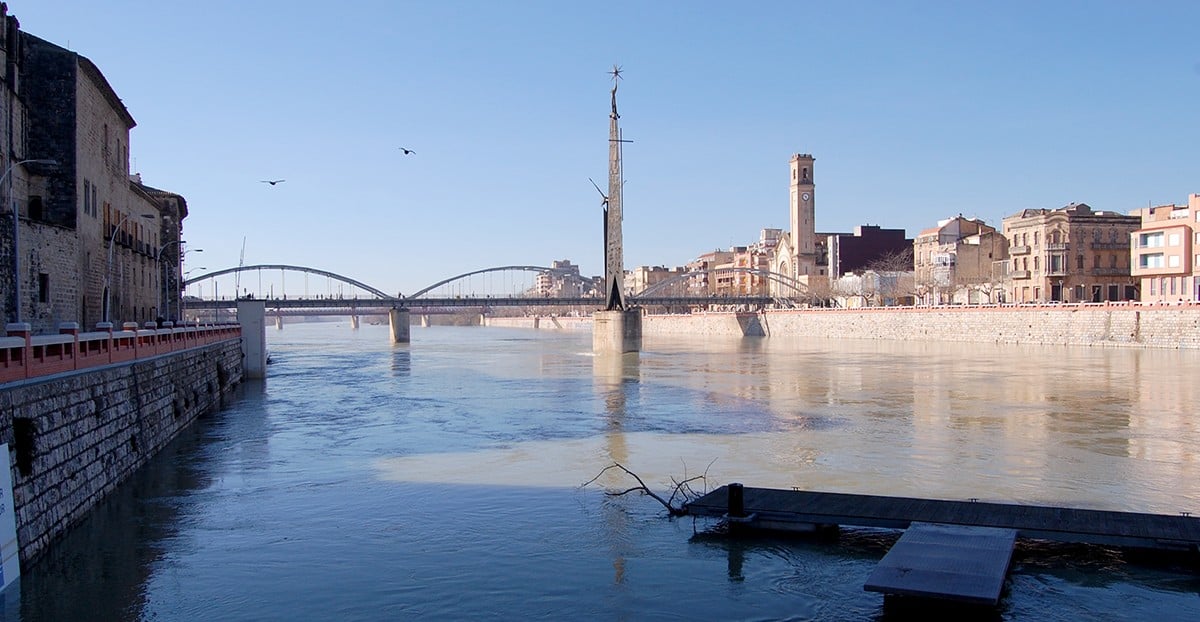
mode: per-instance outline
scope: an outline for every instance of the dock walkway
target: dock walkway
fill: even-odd
[[[780,529],[802,529],[813,526],[840,525],[905,529],[915,522],[1013,529],[1019,537],[1111,546],[1192,551],[1200,550],[1200,518],[1184,515],[1168,515],[984,502],[943,500],[743,487],[743,512],[752,517],[741,520],[753,526]],[[724,517],[729,511],[729,486],[723,486],[687,505],[690,515]]]

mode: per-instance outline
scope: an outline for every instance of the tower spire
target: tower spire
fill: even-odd
[[[622,70],[618,65],[614,64],[612,71],[613,86],[611,92],[609,168],[609,190],[605,211],[605,272],[606,310],[625,310],[622,225],[622,139],[618,121],[620,116],[617,111],[616,94]]]

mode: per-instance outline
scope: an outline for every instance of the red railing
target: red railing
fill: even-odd
[[[242,337],[240,324],[195,325],[157,328],[152,323],[140,329],[135,323],[126,323],[121,330],[102,330],[94,332],[80,332],[76,323],[65,323],[60,328],[60,334],[32,336],[28,325],[9,325],[6,337],[0,337],[0,384],[104,365],[141,359]]]

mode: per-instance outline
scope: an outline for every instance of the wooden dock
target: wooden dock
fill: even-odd
[[[913,523],[879,563],[865,583],[864,590],[888,594],[949,599],[969,604],[996,605],[1000,597],[1011,559],[1016,534],[1015,530],[984,527],[969,527],[922,523]]]
[[[796,531],[814,531],[827,527],[845,525],[902,529],[906,530],[865,582],[864,589],[886,594],[946,599],[973,604],[995,605],[999,600],[1017,537],[1112,546],[1200,552],[1200,519],[1185,514],[1166,515],[968,501],[956,501],[789,490],[749,488],[733,484],[721,487],[686,506],[691,515],[719,517],[742,527]]]
[[[1200,518],[1183,515],[1167,515],[983,502],[941,500],[743,487],[744,518],[735,519],[748,525],[771,529],[802,530],[816,526],[837,525],[905,529],[915,522],[1013,529],[1019,537],[1123,547],[1193,551],[1200,551]],[[690,515],[724,517],[729,513],[729,486],[723,486],[687,505]]]

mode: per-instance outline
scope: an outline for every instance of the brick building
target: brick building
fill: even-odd
[[[1073,203],[1058,209],[1026,209],[1003,220],[1004,235],[1008,240],[1010,256],[1008,298],[1014,302],[1100,302],[1138,299],[1137,282],[1130,271],[1130,235],[1142,225],[1140,217],[1107,211],[1094,211],[1085,203]]]
[[[1196,254],[1200,246],[1200,194],[1190,194],[1187,205],[1163,205],[1133,211],[1141,220],[1140,228],[1133,232],[1131,242],[1132,257],[1130,274],[1140,283],[1140,300],[1154,302],[1200,301],[1200,255]]]

